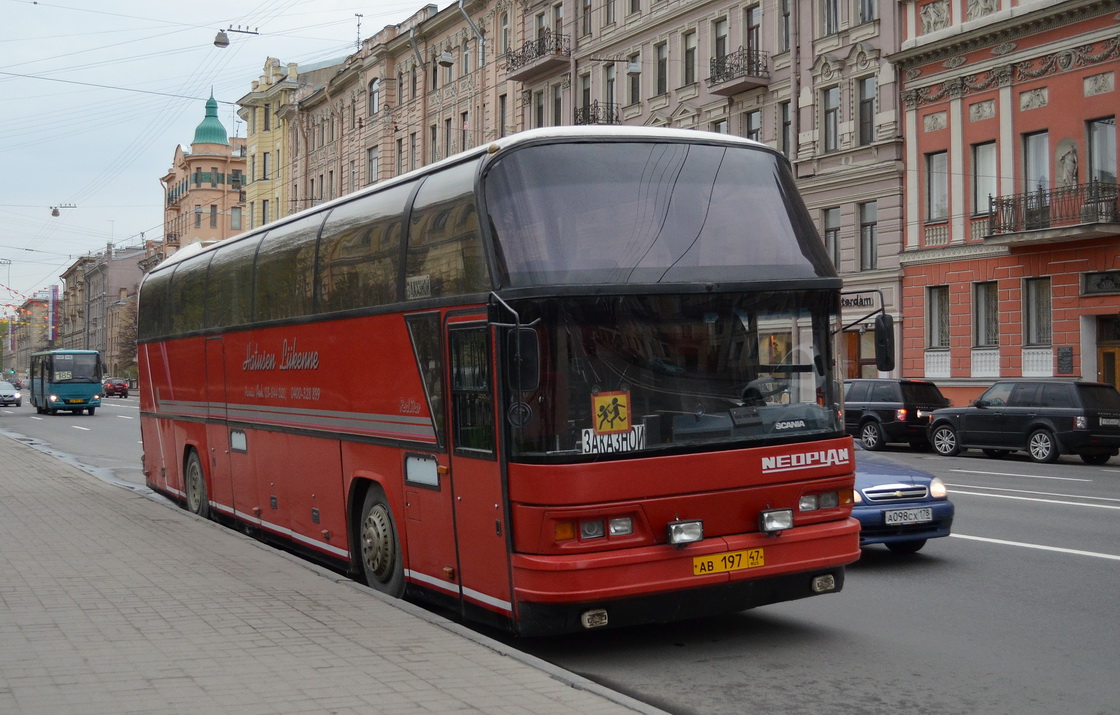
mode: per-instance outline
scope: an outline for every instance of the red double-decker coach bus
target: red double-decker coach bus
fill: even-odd
[[[854,456],[843,426],[836,360],[841,283],[821,245],[783,156],[750,140],[705,132],[582,126],[531,131],[505,138],[199,250],[179,252],[146,276],[138,303],[144,469],[148,483],[192,510],[335,565],[380,590],[531,635],[684,618],[841,590],[845,565],[858,559],[858,523],[851,518]]]

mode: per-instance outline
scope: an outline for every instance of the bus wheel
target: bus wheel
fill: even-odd
[[[187,507],[191,512],[209,519],[209,505],[204,473],[198,453],[192,449],[188,457],[185,472],[185,486]]]
[[[95,409],[97,408],[91,407],[89,408],[88,409],[88,413],[91,417],[92,416],[95,414]]]
[[[404,594],[404,580],[400,544],[389,504],[381,487],[377,485],[371,485],[365,496],[359,527],[359,540],[362,570],[366,583],[371,587],[388,595],[399,598]]]

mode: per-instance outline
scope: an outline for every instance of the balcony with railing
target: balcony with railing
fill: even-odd
[[[984,242],[1009,244],[1058,242],[1108,236],[1120,235],[1118,217],[1118,188],[1117,183],[1094,181],[1089,183],[1034,191],[1015,195],[989,198],[988,232]]]
[[[708,80],[708,87],[711,92],[718,95],[729,96],[751,89],[770,85],[770,72],[768,66],[768,54],[757,50],[745,49],[741,48],[722,57],[713,58],[710,62],[710,76]]]
[[[614,125],[621,124],[621,107],[618,103],[602,102],[595,100],[589,106],[577,108],[575,118],[575,125]]]
[[[519,49],[508,52],[505,57],[505,67],[508,79],[516,81],[525,82],[567,66],[571,56],[570,36],[553,32],[546,28],[537,38],[526,43]]]

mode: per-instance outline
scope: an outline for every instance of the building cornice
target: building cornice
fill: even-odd
[[[997,257],[1007,255],[1010,251],[1007,246],[996,246],[988,244],[966,244],[939,248],[910,250],[899,254],[899,259],[901,267],[983,258]]]
[[[903,70],[926,64],[942,61],[988,47],[997,47],[1048,30],[1065,26],[1112,12],[1120,11],[1120,0],[1066,0],[1019,15],[1008,13],[1006,18],[998,19],[987,25],[975,27],[975,23],[963,23],[940,33],[928,42],[919,40],[917,45],[889,55],[887,59]]]

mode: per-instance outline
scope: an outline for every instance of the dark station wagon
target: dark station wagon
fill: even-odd
[[[1061,454],[1077,454],[1087,464],[1103,464],[1120,451],[1120,393],[1110,384],[1090,382],[1074,382],[1055,379],[1035,380],[998,381],[970,406],[937,410],[932,417],[929,430],[931,444],[940,455],[953,456],[965,449],[976,448],[991,458],[1002,458],[1014,451],[1026,451],[1033,461],[1043,463],[1055,462]]]

